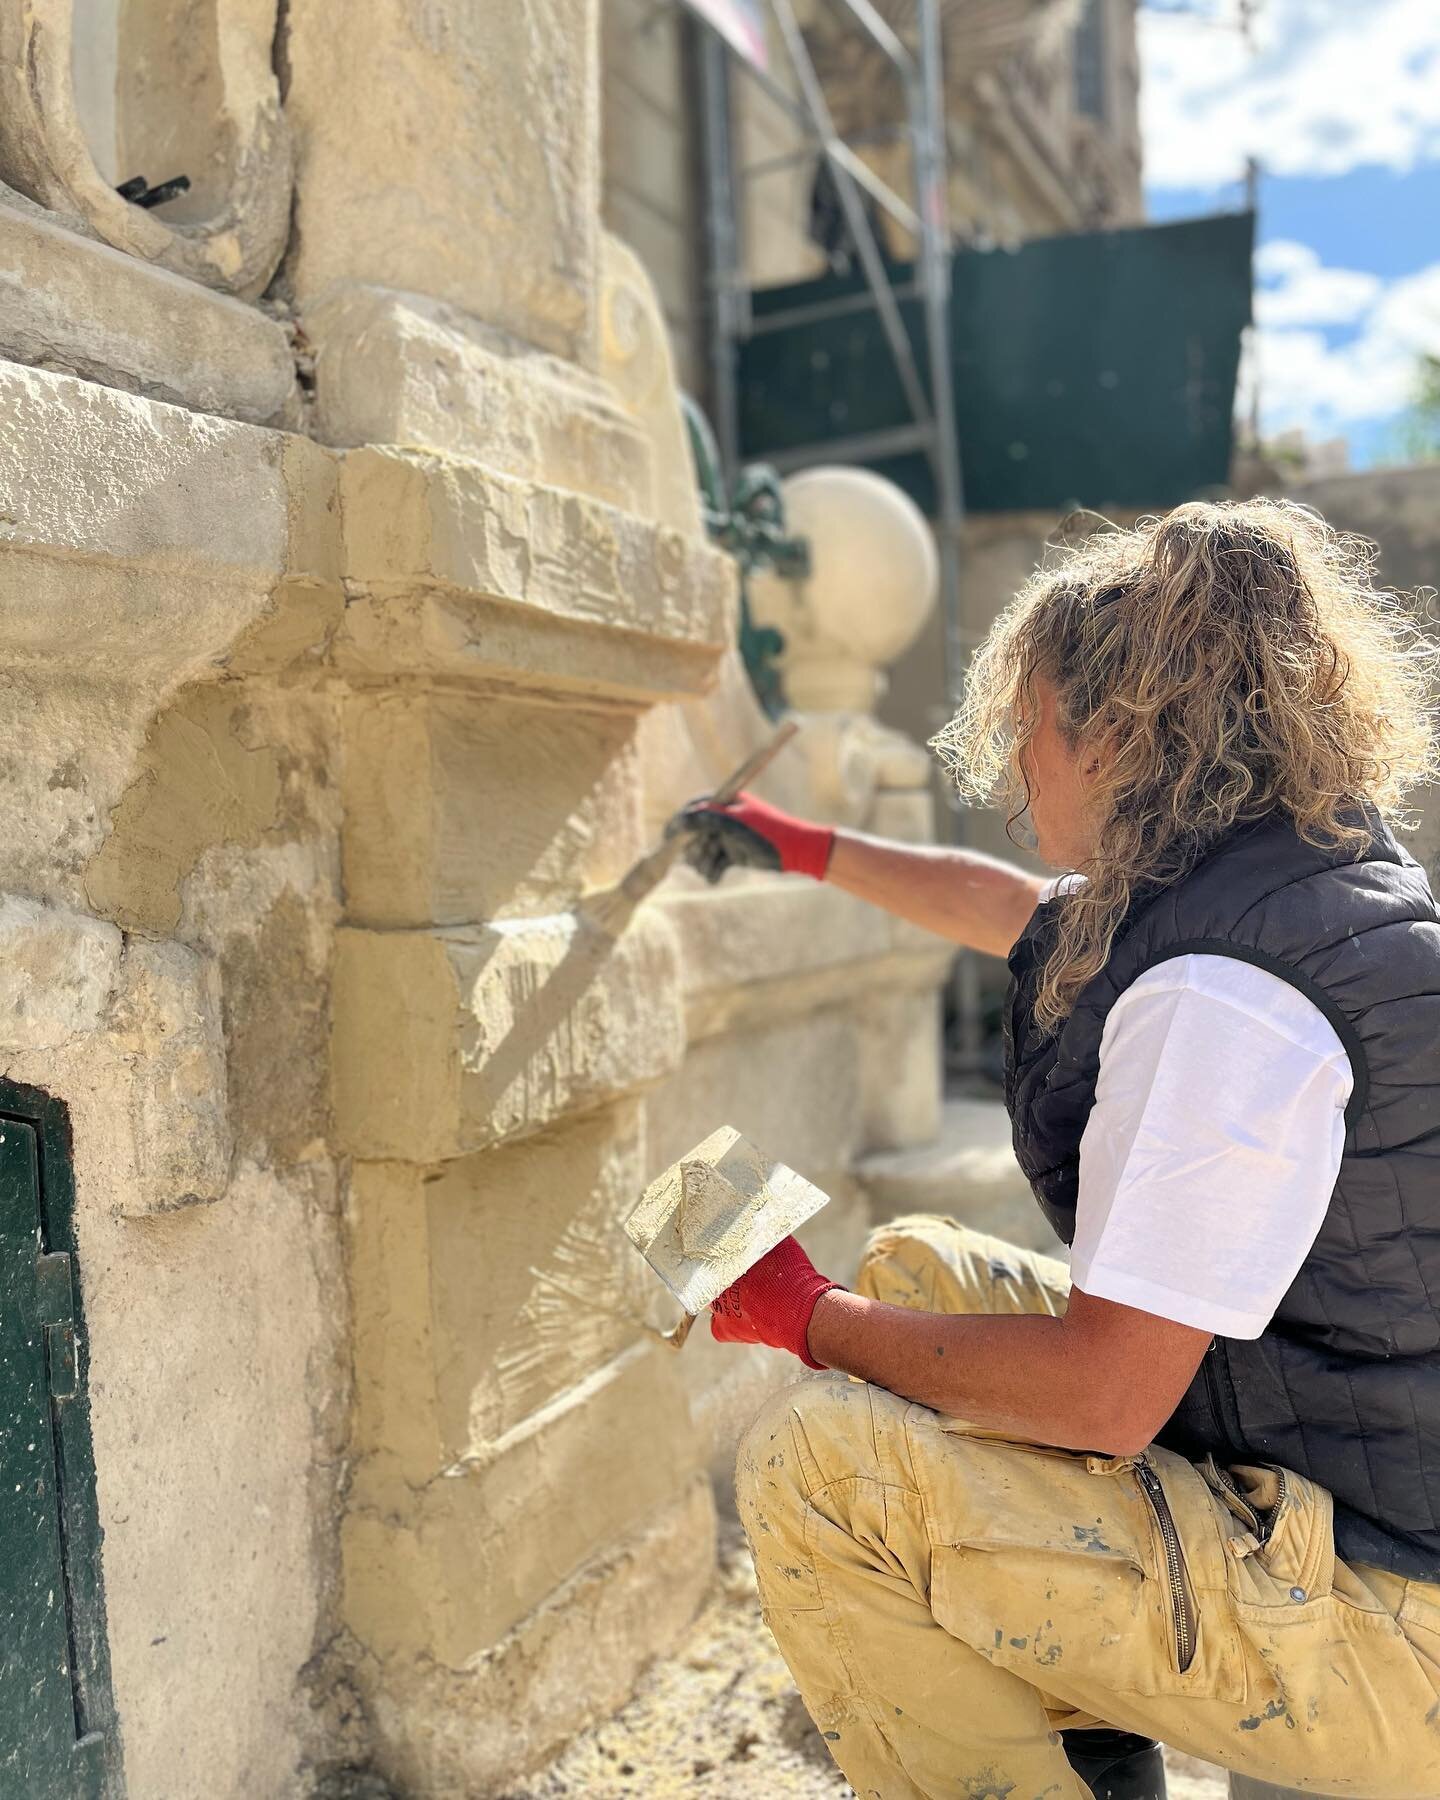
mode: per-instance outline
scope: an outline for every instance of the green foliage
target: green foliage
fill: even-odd
[[[1424,351],[1418,358],[1410,406],[1397,422],[1393,432],[1394,448],[1391,460],[1408,463],[1440,461],[1440,354]]]

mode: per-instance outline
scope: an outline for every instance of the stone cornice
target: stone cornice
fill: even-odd
[[[344,455],[340,486],[348,611],[334,648],[335,666],[358,681],[407,673],[447,681],[488,680],[580,690],[634,705],[707,689],[719,657],[733,636],[734,564],[698,540],[577,494],[501,476],[479,464],[426,452],[363,448]]]

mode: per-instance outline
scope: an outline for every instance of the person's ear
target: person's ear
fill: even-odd
[[[1106,736],[1092,736],[1080,743],[1077,763],[1077,772],[1082,783],[1088,785],[1096,780],[1108,759],[1110,745]]]

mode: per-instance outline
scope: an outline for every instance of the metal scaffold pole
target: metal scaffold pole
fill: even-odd
[[[964,502],[958,426],[956,422],[950,328],[951,247],[946,186],[946,141],[943,100],[943,48],[938,0],[916,0],[920,52],[911,107],[916,186],[922,223],[919,257],[934,413],[932,465],[937,489],[937,534],[940,566],[945,688],[949,708],[958,708],[964,683],[967,648],[962,619],[960,579]],[[976,954],[963,950],[955,959],[953,985],[959,1066],[968,1072],[979,1067],[981,1050],[980,971]],[[946,805],[944,815],[957,845],[965,841],[965,815],[956,805]]]
[[[734,479],[739,457],[738,392],[736,362],[740,332],[739,256],[730,105],[729,56],[723,40],[713,30],[700,33],[700,81],[703,136],[702,159],[706,200],[704,209],[709,285],[707,300],[714,427],[727,489]]]

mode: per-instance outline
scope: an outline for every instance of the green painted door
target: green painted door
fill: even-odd
[[[104,1645],[89,1433],[82,1392],[73,1259],[67,1244],[71,1219],[68,1147],[61,1110],[37,1094],[25,1118],[0,1110],[0,1794],[7,1800],[104,1800],[121,1793]],[[25,1094],[0,1084],[0,1106]]]

